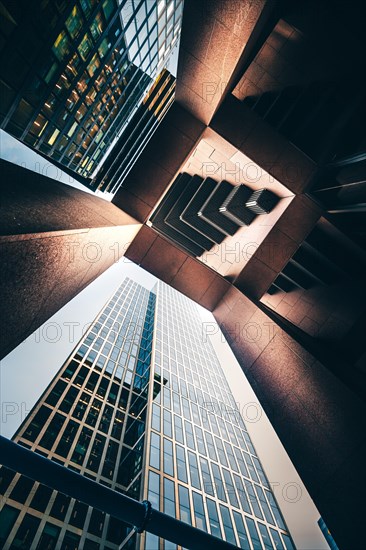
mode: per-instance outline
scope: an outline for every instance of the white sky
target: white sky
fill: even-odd
[[[43,392],[82,336],[84,327],[93,320],[127,275],[150,290],[156,282],[156,278],[126,259],[122,258],[60,310],[41,327],[0,362],[0,389],[1,411],[0,434],[10,438]],[[317,524],[319,514],[251,388],[222,334],[213,326],[211,339],[258,453],[298,550],[321,550],[329,548]],[[85,191],[83,186],[56,168],[32,151],[1,130],[0,135],[1,157],[32,170],[37,171]],[[213,316],[201,308],[203,323],[215,323]]]

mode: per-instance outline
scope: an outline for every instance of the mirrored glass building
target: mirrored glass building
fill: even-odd
[[[139,500],[149,500],[154,508],[246,550],[292,550],[294,546],[265,474],[210,341],[202,333],[202,322],[196,304],[160,281],[151,292],[129,279],[125,279],[53,380],[13,438],[17,443],[101,484]],[[131,531],[131,527],[85,504],[3,467],[0,472],[3,503],[0,515],[0,545],[4,548],[64,549],[117,549]],[[174,544],[147,533],[134,533],[123,548],[157,550],[177,548]]]
[[[1,128],[79,177],[87,184],[91,175],[100,167],[106,155],[121,136],[126,126],[161,71],[168,65],[173,51],[179,43],[183,5],[183,0],[79,0],[72,2],[57,0],[31,2],[1,2],[1,53],[0,90],[2,101],[0,117]]]

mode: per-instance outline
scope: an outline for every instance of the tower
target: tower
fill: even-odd
[[[167,66],[173,50],[179,41],[184,0],[157,1],[117,0],[76,0],[70,3],[51,0],[47,2],[3,2],[3,23],[0,34],[5,45],[1,52],[0,88],[4,103],[0,113],[0,127],[88,185],[92,174],[100,167],[106,156],[119,138],[157,76]]]
[[[204,336],[199,311],[193,302],[161,282],[150,292],[127,277],[102,310],[14,436],[16,442],[106,486],[140,500],[147,499],[158,509],[245,549],[294,549],[291,539],[264,472],[212,346]],[[1,544],[5,548],[117,549],[130,530],[128,526],[84,504],[2,467],[1,482],[4,503],[1,512]],[[151,550],[177,548],[172,544],[149,534],[135,534],[124,547]]]

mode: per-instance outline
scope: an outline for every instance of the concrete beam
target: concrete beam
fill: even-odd
[[[2,194],[0,230],[0,252],[1,256],[0,285],[2,312],[0,323],[1,342],[0,357],[5,356],[84,288],[121,257],[141,226],[136,220],[110,203],[99,198],[8,162],[1,161],[2,182],[1,187]]]
[[[184,9],[177,76],[176,101],[199,120],[208,125],[222,100],[231,90],[236,69],[242,62],[243,55],[249,40],[258,26],[262,27],[275,8],[275,1],[257,0],[249,2],[239,2],[235,0],[186,0]]]

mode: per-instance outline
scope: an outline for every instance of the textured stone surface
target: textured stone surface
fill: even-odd
[[[262,0],[257,0],[250,3],[231,0],[224,2],[220,0],[213,0],[209,2],[202,0],[186,0],[183,19],[177,78],[176,100],[197,118],[206,124],[209,123],[220,102],[227,91],[230,80],[240,60],[248,40],[260,17],[266,3]]]
[[[213,312],[249,381],[315,503],[341,547],[350,550],[357,546],[357,535],[350,535],[349,526],[356,517],[360,522],[366,511],[361,487],[365,479],[362,456],[365,451],[366,415],[365,403],[319,362],[281,329],[267,316],[237,290],[231,288],[219,303]],[[347,515],[350,523],[345,526],[344,519]]]
[[[0,289],[2,308],[0,319],[1,346],[0,354],[2,358],[21,342],[123,255],[126,248],[140,228],[139,223],[134,225],[118,226],[90,229],[85,231],[42,233],[31,235],[26,239],[16,239],[2,240],[0,244],[1,265],[0,272]]]
[[[4,236],[55,231],[76,230],[92,227],[117,226],[137,223],[135,219],[109,202],[87,193],[6,161],[0,159],[1,183],[1,203],[0,236]]]
[[[97,197],[2,160],[2,209],[0,225],[0,288],[2,307],[0,322],[1,343],[0,352],[1,357],[7,354],[105,270],[121,257],[141,226],[136,220],[114,205]]]

